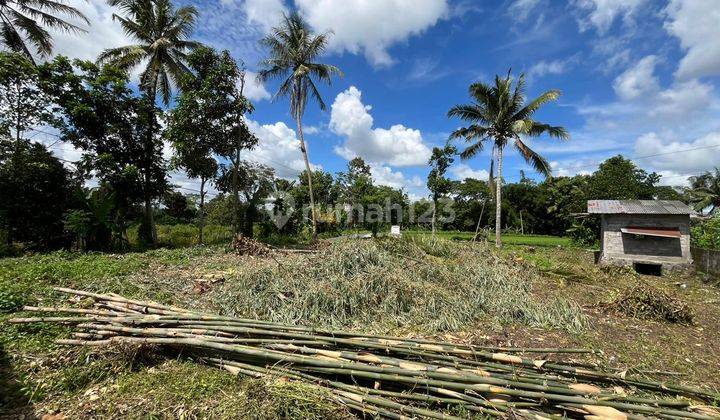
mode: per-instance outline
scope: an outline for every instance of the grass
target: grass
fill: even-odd
[[[557,247],[555,246],[568,247],[572,246],[570,238],[544,235],[523,235],[515,233],[503,233],[501,236],[504,244],[511,245],[522,245],[546,247]],[[453,231],[438,231],[435,235],[439,238],[460,241],[471,241],[475,235],[474,232]],[[427,236],[432,235],[431,232],[422,230],[407,230],[402,233],[408,236]],[[494,233],[491,232],[487,237],[487,241],[494,242]],[[482,235],[478,239],[482,240]]]
[[[672,371],[681,374],[655,378],[719,388],[720,354],[714,345],[720,332],[720,290],[686,274],[660,278],[645,277],[641,280],[688,305],[696,316],[692,326],[630,317],[602,307],[642,279],[629,271],[600,269],[592,263],[592,253],[577,248],[557,247],[557,238],[539,239],[532,246],[508,244],[499,252],[490,244],[438,239],[411,232],[402,239],[342,241],[313,255],[279,255],[272,258],[242,257],[225,253],[222,245],[120,254],[81,254],[61,252],[0,260],[0,419],[61,413],[68,418],[352,418],[326,395],[276,378],[239,380],[224,372],[163,355],[152,348],[70,349],[53,345],[53,339],[68,335],[67,328],[47,325],[10,325],[3,321],[23,313],[9,313],[25,303],[56,304],[67,298],[53,293],[50,286],[61,285],[155,300],[216,313],[226,313],[373,332],[438,337],[447,340],[496,345],[539,347],[592,347],[603,351],[591,361],[619,370]],[[461,233],[442,234],[449,240]],[[543,239],[552,246],[538,246]],[[196,290],[199,282],[209,287]]]

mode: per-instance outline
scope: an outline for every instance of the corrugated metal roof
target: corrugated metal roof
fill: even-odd
[[[588,200],[588,213],[595,214],[695,214],[695,211],[687,205],[679,201],[661,200]]]

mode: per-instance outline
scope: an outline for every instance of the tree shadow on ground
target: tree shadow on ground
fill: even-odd
[[[0,420],[21,418],[27,420],[38,419],[35,415],[33,406],[25,392],[23,392],[23,385],[17,376],[13,369],[10,356],[6,351],[2,343],[0,343]]]

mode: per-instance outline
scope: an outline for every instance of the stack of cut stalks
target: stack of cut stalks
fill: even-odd
[[[717,409],[708,405],[720,400],[720,395],[691,387],[629,377],[621,373],[605,371],[590,363],[554,361],[521,357],[519,353],[590,353],[583,349],[532,349],[487,347],[455,344],[428,340],[365,335],[352,332],[323,330],[302,326],[203,314],[165,305],[70,289],[57,288],[62,292],[93,300],[94,308],[51,307],[26,307],[25,310],[52,314],[46,317],[13,319],[13,323],[49,322],[75,325],[74,339],[57,340],[61,345],[102,346],[117,343],[155,344],[179,351],[201,362],[223,368],[235,374],[257,377],[271,376],[301,382],[326,389],[336,401],[361,414],[397,419],[408,417],[450,419],[479,416],[557,419],[564,417],[595,419],[638,419],[650,416],[672,419],[687,418],[707,420],[720,417]]]

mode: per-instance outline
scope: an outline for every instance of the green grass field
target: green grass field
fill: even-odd
[[[559,246],[567,247],[571,246],[571,242],[570,238],[553,236],[539,235],[526,235],[506,233],[502,235],[503,243],[509,245],[517,245],[540,246],[550,247]],[[450,231],[437,231],[436,236],[444,239],[466,241],[473,240],[474,232]],[[402,233],[409,236],[431,235],[430,231],[419,231],[407,230]],[[486,238],[490,241],[494,241],[494,234],[492,233]],[[482,240],[482,235],[477,239]]]

